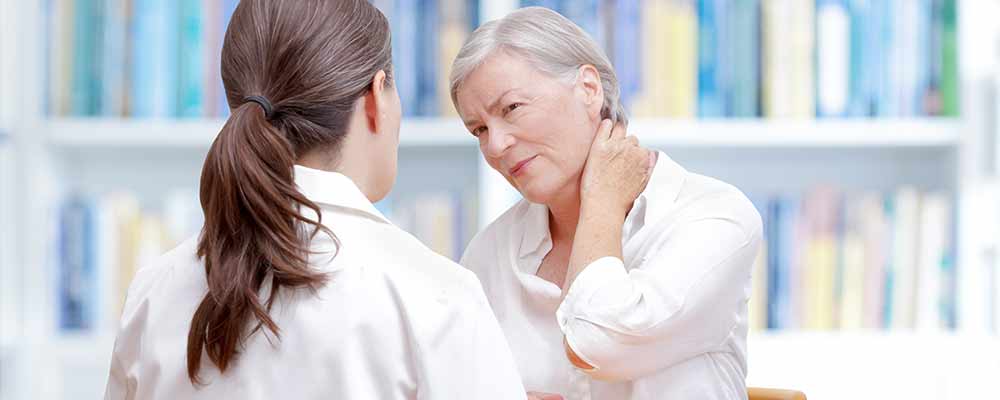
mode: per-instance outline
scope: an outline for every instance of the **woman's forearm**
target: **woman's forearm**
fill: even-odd
[[[566,278],[563,285],[563,297],[567,294],[576,277],[591,263],[603,257],[611,257],[622,258],[622,232],[627,210],[620,210],[612,208],[598,206],[584,202],[581,206],[580,218],[575,233],[570,255]]]
[[[575,279],[588,265],[601,258],[610,256],[622,259],[622,235],[625,212],[604,207],[595,207],[585,204],[581,208],[581,212],[573,242],[565,281],[563,285],[563,298],[567,295],[571,286]],[[575,367],[587,370],[593,367],[577,355],[564,337],[564,347],[567,357]]]

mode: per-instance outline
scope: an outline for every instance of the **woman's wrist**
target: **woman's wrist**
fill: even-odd
[[[628,204],[617,204],[611,201],[605,201],[590,199],[582,195],[581,203],[580,216],[581,224],[585,218],[597,218],[603,221],[615,221],[619,224],[622,224],[631,208],[633,201]]]

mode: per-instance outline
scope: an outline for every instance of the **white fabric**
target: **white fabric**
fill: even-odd
[[[281,330],[280,341],[264,330],[252,335],[232,367],[222,376],[204,355],[201,376],[208,385],[196,389],[186,375],[186,342],[192,314],[206,292],[204,265],[195,255],[196,239],[190,239],[137,274],[129,290],[115,346],[105,399],[523,399],[525,395],[512,356],[475,275],[425,247],[418,240],[389,223],[346,176],[295,166],[295,177],[302,194],[322,207],[323,224],[330,228],[343,244],[338,255],[331,260],[332,240],[320,233],[311,243],[312,250],[325,252],[310,258],[316,269],[332,272],[330,282],[316,292],[283,290],[270,314]]]
[[[548,208],[521,200],[474,239],[460,262],[478,275],[510,344],[526,388],[563,394],[568,400],[745,399],[747,307],[751,286],[750,271],[762,238],[762,220],[750,201],[737,189],[718,180],[690,173],[661,152],[647,187],[635,203],[623,225],[623,260],[611,257],[596,260],[579,274],[563,301],[559,286],[535,276],[541,262],[552,246],[548,225]],[[577,354],[596,368],[585,372],[573,367],[565,355],[563,336]]]

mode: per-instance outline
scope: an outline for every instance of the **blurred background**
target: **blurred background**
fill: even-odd
[[[766,242],[754,270],[748,385],[799,389],[813,399],[949,399],[994,397],[1000,363],[1000,167],[1000,0],[379,0],[374,2],[391,20],[397,83],[404,107],[398,181],[390,197],[377,205],[394,221],[443,254],[456,260],[473,234],[519,198],[482,160],[476,143],[456,117],[447,92],[448,68],[464,39],[480,22],[495,19],[520,6],[539,5],[562,12],[594,36],[614,62],[633,121],[628,130],[645,145],[661,149],[688,169],[733,183],[753,198],[765,220]],[[226,23],[238,0],[0,0],[0,399],[88,399],[102,396],[123,295],[136,269],[200,229],[201,215],[197,194],[201,163],[228,113],[219,72],[219,54]]]

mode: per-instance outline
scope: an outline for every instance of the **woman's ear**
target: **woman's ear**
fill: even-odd
[[[599,72],[593,65],[586,64],[579,67],[575,86],[578,94],[581,96],[583,101],[587,108],[588,114],[592,117],[600,121],[604,100],[603,87]]]
[[[386,91],[386,74],[383,70],[379,70],[372,79],[371,88],[364,96],[364,107],[366,118],[370,131],[377,134],[381,130],[384,119],[383,117],[389,106],[389,102]]]

